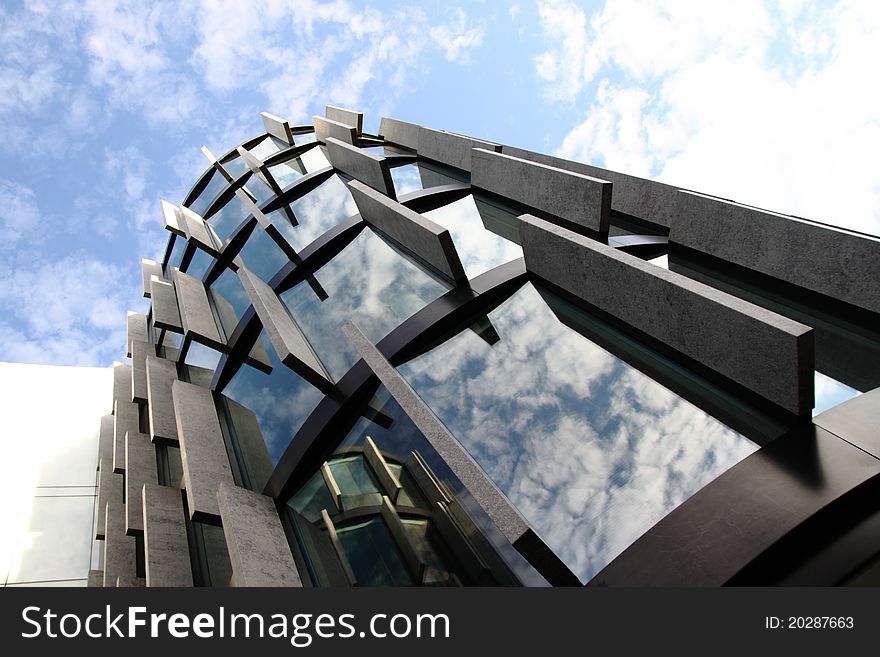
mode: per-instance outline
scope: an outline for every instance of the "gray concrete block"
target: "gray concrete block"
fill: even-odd
[[[344,124],[355,126],[358,136],[363,132],[363,120],[364,116],[363,112],[359,112],[334,106],[328,105],[325,108],[325,118]]]
[[[281,361],[319,389],[328,390],[333,386],[332,379],[318,356],[313,349],[307,338],[272,288],[243,266],[239,266],[237,274],[266,332],[268,338]]]
[[[186,233],[184,229],[184,223],[179,211],[178,207],[162,199],[160,202],[165,228],[167,230],[181,237],[186,238]]]
[[[390,199],[360,182],[354,181],[348,184],[362,218],[368,223],[410,251],[456,283],[463,282],[467,280],[460,258],[448,230],[394,200]]]
[[[607,236],[611,212],[612,182],[483,149],[473,149],[471,185],[501,195],[555,216],[599,234]]]
[[[350,320],[341,327],[343,332],[367,364],[443,460],[499,529],[508,541],[513,543],[531,531],[528,523],[492,480],[393,366]]]
[[[266,496],[227,483],[220,486],[217,495],[228,551],[234,574],[234,585],[244,587],[300,587],[302,584],[273,500]]]
[[[155,276],[160,279],[163,279],[163,272],[161,264],[153,260],[147,259],[141,259],[141,266],[143,295],[146,299],[151,297],[151,290],[150,281],[152,276]]]
[[[127,334],[126,356],[131,358],[131,344],[133,340],[141,340],[146,342],[150,342],[148,324],[146,315],[140,313],[128,312],[126,320]]]
[[[143,487],[146,483],[158,484],[157,462],[155,449],[147,434],[128,432],[126,436],[125,511],[125,531],[127,535],[132,536],[143,533],[143,507],[141,495]]]
[[[155,345],[139,340],[133,340],[131,344],[132,354],[131,379],[131,395],[128,401],[146,403],[147,399],[146,368],[146,358],[151,355],[155,355]]]
[[[267,133],[287,143],[292,145],[294,142],[290,127],[289,122],[275,115],[263,111],[260,116]]]
[[[321,117],[313,116],[313,123],[317,140],[323,142],[329,137],[334,137],[345,143],[353,144],[357,142],[357,128],[353,126]]]
[[[110,497],[107,501],[105,508],[105,522],[106,532],[104,542],[104,587],[111,587],[116,585],[117,578],[131,578],[136,577],[136,538],[125,535],[125,522],[124,505],[121,500]],[[119,486],[121,486],[122,475],[114,475],[120,478]]]
[[[114,408],[114,428],[113,471],[117,473],[123,473],[125,470],[125,435],[129,432],[137,432],[139,429],[139,408],[138,404],[126,401],[116,401]]]
[[[613,182],[612,210],[643,219],[667,228],[674,217],[674,205],[678,187],[582,163],[504,145],[502,152],[518,158],[540,163],[592,177]]]
[[[109,499],[113,499],[122,502],[123,498],[123,476],[113,472],[112,457],[108,458],[102,457],[99,461],[99,473],[97,497],[96,531],[95,538],[102,541],[107,533],[105,525],[106,515],[102,510],[106,509],[106,504]]]
[[[343,142],[329,136],[325,141],[328,153],[328,159],[334,168],[369,186],[391,198],[395,198],[394,184],[391,177],[387,159]]]
[[[175,363],[155,356],[151,356],[146,359],[146,369],[150,439],[155,443],[175,446],[179,446],[176,418],[172,397],[172,384],[177,378],[177,369]]]
[[[88,574],[87,587],[91,588],[104,586],[104,570],[99,570],[91,569]]]
[[[640,259],[530,215],[522,215],[520,230],[526,265],[529,270],[601,310],[745,387],[782,408],[798,415],[808,415],[813,406],[813,332],[809,327],[683,276],[655,266]]]
[[[258,418],[253,411],[231,399],[224,397],[227,405],[229,417],[234,429],[239,450],[250,481],[250,487],[254,490],[263,490],[273,471],[274,467],[259,425]]]
[[[880,239],[779,214],[692,192],[682,191],[676,195],[675,214],[670,226],[670,241],[874,312],[880,314],[880,287],[876,284],[880,268]]]
[[[112,461],[114,432],[114,414],[109,414],[101,417],[100,425],[98,451],[98,456],[99,460],[102,458],[112,465]]]
[[[419,146],[419,137],[421,126],[387,117],[382,117],[379,132],[387,141],[417,151]]]
[[[153,323],[156,328],[179,333],[183,333],[176,292],[173,283],[153,277],[150,282],[153,316]]]
[[[117,577],[115,586],[119,588],[140,588],[145,587],[145,578],[134,576],[120,576]]]
[[[182,219],[187,239],[193,244],[215,257],[219,256],[219,249],[220,245],[216,237],[205,221],[201,216],[184,206],[180,206],[180,215]]]
[[[472,149],[477,148],[501,153],[502,148],[499,144],[456,134],[422,127],[419,132],[419,139],[418,152],[421,156],[470,172],[472,165]]]
[[[142,510],[143,521],[146,577],[146,587],[193,587],[193,581],[183,504],[179,489],[148,483],[143,486],[141,497],[143,501]]]
[[[115,401],[131,401],[132,394],[131,387],[131,365],[118,363],[114,365],[113,376],[113,404],[115,409]]]
[[[181,322],[185,337],[190,337],[215,349],[222,350],[225,346],[225,342],[219,331],[208,299],[205,285],[199,280],[180,271],[174,271],[174,282],[180,314]]]
[[[193,520],[217,524],[220,520],[220,513],[217,501],[217,492],[221,483],[226,482],[232,485],[233,481],[227,453],[211,391],[199,386],[176,380],[172,383],[172,395],[177,424],[184,478],[190,516]]]

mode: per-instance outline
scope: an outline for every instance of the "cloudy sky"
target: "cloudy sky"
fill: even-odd
[[[164,240],[158,200],[179,203],[208,163],[198,150],[204,144],[218,155],[262,130],[258,112],[267,110],[300,124],[332,103],[365,111],[367,131],[376,131],[382,115],[552,153],[781,211],[880,235],[880,93],[875,66],[880,59],[880,3],[873,0],[834,3],[793,0],[571,2],[567,0],[402,3],[304,0],[160,3],[101,0],[2,2],[0,19],[0,360],[106,366],[122,355],[125,310],[141,310],[139,257],[159,257]]]

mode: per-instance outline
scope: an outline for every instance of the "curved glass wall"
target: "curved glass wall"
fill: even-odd
[[[205,212],[214,200],[226,187],[227,183],[224,177],[217,171],[212,169],[208,183],[188,207],[194,212],[203,216]]]

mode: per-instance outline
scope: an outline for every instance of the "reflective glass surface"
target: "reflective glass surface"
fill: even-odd
[[[356,521],[337,529],[337,534],[359,585],[366,586],[406,586],[412,584],[412,580],[408,574],[401,555],[383,519],[379,516],[374,516],[367,520]]]
[[[266,201],[275,195],[272,189],[258,177],[252,174],[245,185],[246,188],[256,200],[257,206],[261,205]]]
[[[204,189],[200,192],[198,196],[188,207],[196,213],[203,216],[206,210],[221,191],[226,188],[227,183],[221,174],[212,168],[212,173],[209,181]]]
[[[316,188],[290,204],[298,223],[291,234],[291,244],[298,252],[326,231],[347,218],[357,213],[357,208],[348,188],[338,175],[334,175]]]
[[[279,361],[263,330],[259,339],[265,344],[272,368],[271,374],[267,374],[248,365],[243,365],[223,391],[225,395],[251,410],[257,416],[259,427],[273,466],[277,463],[284,450],[301,425],[323,397],[322,393]]]
[[[225,269],[221,275],[217,278],[211,286],[211,291],[223,329],[228,339],[232,334],[240,319],[251,303],[236,273],[229,269]]]
[[[326,168],[331,166],[324,152],[320,146],[315,146],[302,153],[299,158],[307,172],[312,173]]]
[[[275,180],[278,185],[283,189],[293,183],[304,175],[305,170],[299,158],[294,158],[285,162],[268,168],[269,172]]]
[[[317,279],[329,296],[325,301],[320,301],[306,281],[280,295],[335,381],[339,380],[358,359],[357,353],[339,329],[340,325],[351,318],[371,340],[377,341],[415,312],[447,291],[447,286],[437,281],[392,248],[369,228],[365,229],[332,260],[315,273]]]
[[[468,329],[400,368],[401,372],[552,549],[584,583],[661,518],[711,480],[757,449],[756,445],[615,356],[594,344],[561,320],[576,322],[577,318],[557,316],[531,282],[487,315],[502,339],[491,346]]]
[[[192,341],[187,351],[184,361],[185,364],[213,372],[216,368],[221,356],[220,352],[217,351],[198,342]]]
[[[217,243],[222,246],[239,225],[246,219],[249,214],[248,210],[238,197],[232,196],[222,208],[208,218],[208,225],[212,228],[218,239]]]
[[[316,138],[315,132],[308,132],[310,133],[298,134],[294,135],[294,141],[295,145],[302,145],[302,144],[314,142]]]
[[[857,396],[861,393],[857,390],[820,372],[814,371],[814,377],[815,395],[814,393],[815,405],[813,411],[814,416],[820,413]]]
[[[173,235],[172,238],[174,240],[171,253],[168,260],[166,268],[166,274],[170,274],[168,267],[179,268],[187,245],[187,240],[181,236]]]
[[[221,163],[224,169],[233,179],[237,178],[249,168],[242,158],[238,156],[232,159],[222,162]]]
[[[474,197],[470,195],[459,200],[437,209],[423,213],[424,216],[449,230],[468,277],[472,278],[493,268],[522,256],[522,249],[516,244],[488,230]]]
[[[438,169],[422,163],[414,163],[391,168],[390,171],[396,194],[399,197],[414,191],[447,184],[461,182]]]
[[[239,253],[247,268],[263,280],[267,282],[290,260],[276,243],[265,231],[261,226],[256,225],[246,243]]]
[[[193,256],[185,272],[189,275],[202,281],[214,261],[214,257],[199,248],[195,248]]]
[[[272,136],[268,136],[255,146],[251,147],[249,151],[253,156],[260,160],[264,160],[282,149],[290,146],[288,144]]]

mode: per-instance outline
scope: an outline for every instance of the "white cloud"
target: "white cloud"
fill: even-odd
[[[470,27],[466,14],[461,8],[456,8],[451,22],[433,27],[430,31],[430,35],[433,41],[442,49],[447,60],[462,63],[467,62],[470,50],[480,45],[484,36],[484,31],[480,26]]]
[[[561,1],[540,4],[543,33],[553,44],[536,59],[536,72],[544,81],[547,100],[580,105],[583,119],[566,135],[558,154],[763,207],[875,233],[880,232],[880,177],[874,164],[880,144],[880,90],[872,83],[874,62],[880,61],[880,7],[876,3],[842,2],[831,8],[799,2],[677,3],[671,5],[657,1],[611,0],[589,20],[573,3]]]
[[[36,197],[31,189],[5,179],[0,179],[0,249],[5,250],[20,240],[23,235],[38,228],[39,213],[36,202]]]

